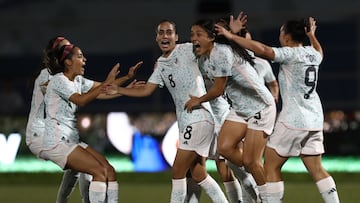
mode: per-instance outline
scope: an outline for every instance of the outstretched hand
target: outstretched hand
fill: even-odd
[[[200,106],[201,103],[199,97],[193,96],[194,95],[190,95],[189,94],[190,98],[186,103],[184,107],[184,110],[188,110],[186,111],[191,113],[194,108]]]
[[[133,81],[126,86],[126,88],[144,88],[146,84],[146,82],[144,81],[137,81],[135,78]]]
[[[118,86],[112,83],[110,84],[104,85],[104,89],[103,90],[106,95],[114,95],[118,94],[117,87],[118,89]]]
[[[117,76],[120,72],[119,70],[120,64],[118,63],[114,65],[114,66],[108,74],[108,75],[105,81],[104,82],[104,83],[109,84],[113,82],[113,80],[114,82]]]
[[[233,34],[234,33],[238,33],[243,29],[246,27],[247,19],[247,15],[244,14],[244,12],[240,12],[240,13],[236,19],[235,20],[232,14],[230,17],[230,19],[229,26]]]
[[[309,31],[308,29],[305,25],[305,28],[304,26],[305,32],[308,36],[311,35],[315,35],[316,28],[317,28],[315,19],[313,17],[309,17]]]
[[[233,34],[221,25],[219,24],[215,24],[215,29],[218,35],[222,35],[228,39],[231,40],[233,38]]]
[[[138,63],[131,67],[130,67],[127,75],[129,78],[133,78],[135,76],[136,72],[138,69],[143,63],[143,61],[139,61]]]

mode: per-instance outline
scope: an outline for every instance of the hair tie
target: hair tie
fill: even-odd
[[[53,43],[52,48],[52,49],[56,48],[59,44],[59,43],[65,39],[66,38],[60,36],[58,37],[57,37]]]
[[[61,62],[69,55],[74,47],[74,45],[72,44],[68,45],[65,45],[65,47],[61,56],[60,61]]]

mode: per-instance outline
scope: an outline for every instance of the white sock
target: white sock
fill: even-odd
[[[269,199],[272,203],[281,203],[283,198],[284,190],[284,182],[283,181],[279,181],[279,182],[266,182],[267,188]]]
[[[173,203],[183,203],[185,199],[186,195],[186,187],[187,183],[186,182],[186,178],[182,178],[184,179],[172,179],[172,185],[171,198],[170,202]]]
[[[257,186],[259,193],[260,198],[262,203],[270,203],[268,195],[267,186],[267,184],[262,184],[264,185],[259,185]]]
[[[187,191],[185,203],[199,203],[200,201],[201,191],[201,187],[191,178],[187,178]]]
[[[88,174],[82,173],[80,173],[78,182],[79,186],[79,190],[81,195],[82,203],[90,203],[89,198],[89,186],[92,179],[92,176]]]
[[[74,187],[78,179],[79,175],[79,174],[77,171],[70,169],[66,170],[65,169],[62,179],[62,181],[59,187],[57,197],[56,203],[67,203],[70,195],[74,189]]]
[[[220,187],[214,179],[209,175],[207,175],[207,177],[202,181],[199,184],[205,191],[213,202],[220,203],[228,203],[228,202],[225,196]]]
[[[118,183],[115,181],[110,181],[112,182],[108,182],[107,191],[107,203],[118,203]]]
[[[236,165],[229,161],[226,161],[227,165],[231,168],[235,176],[239,181],[241,185],[243,202],[256,202],[258,198],[259,192],[257,188],[257,185],[252,175],[246,171],[244,167],[240,167]]]
[[[242,193],[240,184],[236,178],[234,181],[225,182],[223,183],[227,194],[228,200],[229,198],[229,203],[238,203],[243,201],[242,198]]]
[[[107,187],[105,182],[96,181],[92,181],[90,184],[89,189],[89,199],[91,203],[103,203],[105,202],[106,194],[106,189]]]
[[[335,182],[331,176],[328,177],[323,179],[316,182],[316,185],[325,203],[338,203],[340,202],[336,188],[336,186]]]

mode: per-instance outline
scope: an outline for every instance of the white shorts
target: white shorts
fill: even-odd
[[[63,169],[65,168],[67,162],[67,158],[70,153],[78,146],[83,147],[84,149],[88,147],[88,145],[87,144],[82,142],[78,143],[73,143],[64,141],[60,141],[54,148],[43,150],[40,151],[39,156],[41,158],[45,160],[50,160],[52,161]]]
[[[185,128],[179,135],[179,149],[191,151],[195,151],[198,154],[203,157],[208,157],[211,144],[214,140],[214,126],[213,124],[208,122],[209,121],[202,121],[200,122],[194,123],[186,127]]]
[[[273,134],[268,137],[267,147],[272,148],[281,156],[285,157],[298,156],[301,154],[308,155],[318,155],[324,153],[323,136],[323,131],[311,131],[295,130],[287,128],[283,123],[277,121]]]
[[[226,119],[227,120],[231,121],[244,123],[248,125],[248,127],[247,128],[255,130],[263,131],[268,135],[269,135],[273,132],[276,116],[276,107],[275,105],[271,105],[266,107],[261,111],[257,113],[253,116],[247,119],[236,113],[232,108]]]
[[[39,154],[42,148],[42,135],[39,135],[35,133],[35,134],[29,136],[33,136],[31,138],[31,142],[28,144],[27,142],[29,150],[37,157],[39,158]]]

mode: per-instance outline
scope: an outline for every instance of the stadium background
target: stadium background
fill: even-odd
[[[108,70],[118,61],[121,65],[121,75],[126,74],[129,67],[141,59],[145,62],[135,77],[139,80],[146,80],[151,73],[154,62],[160,53],[155,42],[155,29],[158,22],[165,18],[176,21],[181,43],[189,40],[190,26],[196,19],[206,17],[216,18],[245,11],[248,16],[249,27],[254,39],[264,42],[269,45],[278,46],[279,26],[285,21],[292,18],[314,16],[318,22],[317,35],[323,47],[325,56],[320,71],[318,89],[325,111],[325,141],[326,153],[324,157],[325,167],[345,184],[338,189],[351,196],[351,188],[359,190],[359,183],[360,163],[360,113],[359,109],[360,101],[360,1],[346,0],[341,1],[327,0],[312,1],[278,0],[250,1],[226,0],[146,0],[119,1],[81,0],[77,1],[63,0],[0,0],[0,9],[0,138],[7,140],[12,133],[18,133],[22,136],[14,162],[7,163],[10,150],[0,144],[0,196],[11,193],[8,184],[12,182],[15,188],[30,182],[35,185],[53,184],[53,191],[48,194],[55,193],[61,171],[54,164],[36,160],[28,150],[24,141],[26,120],[30,105],[33,81],[37,74],[42,54],[42,50],[50,38],[57,35],[63,35],[82,48],[87,59],[86,76],[99,81],[103,80]],[[124,97],[107,101],[95,101],[79,110],[79,126],[82,138],[102,152],[116,165],[120,180],[142,182],[134,176],[133,172],[153,172],[151,173],[139,173],[145,187],[155,179],[165,182],[165,190],[169,191],[169,165],[165,160],[162,142],[166,133],[175,120],[173,103],[166,89],[159,89],[149,98],[130,98]],[[130,144],[121,150],[109,138],[108,115],[124,111],[128,117],[130,125],[136,129],[126,142],[122,134],[122,125],[118,123],[117,141]],[[306,180],[311,183],[298,159],[291,159],[284,169],[295,192]],[[316,188],[310,184],[307,188],[319,199]],[[149,159],[154,166],[140,164]],[[214,171],[213,163],[209,162],[209,170]],[[20,199],[10,202],[22,202]],[[23,191],[28,191],[32,184]],[[85,124],[90,120],[90,126]]]

